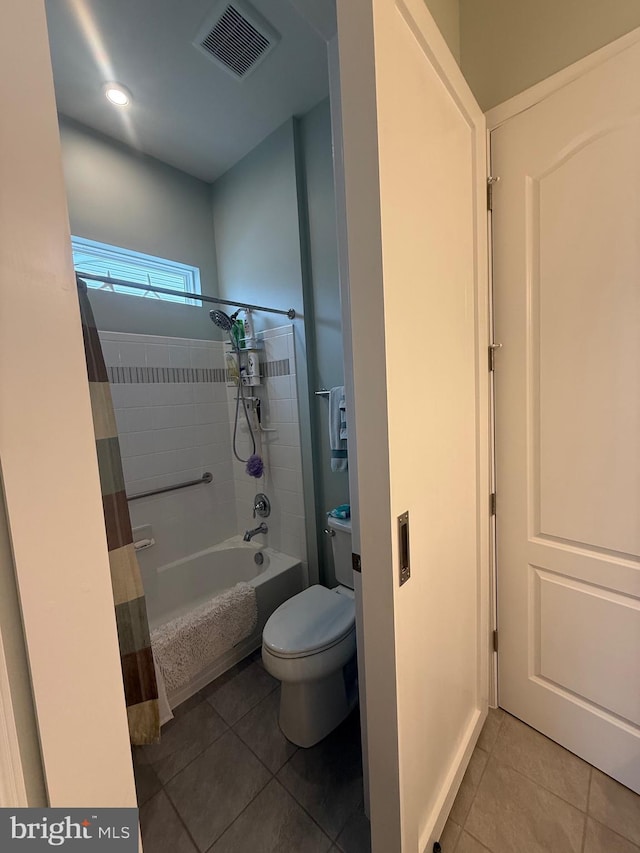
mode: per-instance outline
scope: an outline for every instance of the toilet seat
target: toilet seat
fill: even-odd
[[[340,594],[339,590],[331,590],[319,585],[314,585],[293,597],[276,609],[267,622],[263,632],[263,643],[269,653],[275,657],[289,659],[306,657],[320,653],[338,644],[355,631],[355,601],[349,596]]]

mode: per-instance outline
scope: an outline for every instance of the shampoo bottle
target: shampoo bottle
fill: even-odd
[[[258,354],[256,351],[250,351],[247,356],[247,375],[249,379],[249,384],[252,386],[256,386],[261,384],[260,377],[260,372]]]
[[[244,327],[244,334],[247,348],[255,346],[255,334],[254,319],[250,309],[245,310]]]

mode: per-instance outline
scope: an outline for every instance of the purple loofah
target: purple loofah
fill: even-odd
[[[262,476],[264,469],[264,463],[260,456],[256,454],[252,454],[249,458],[246,465],[246,472],[250,477],[259,478]]]

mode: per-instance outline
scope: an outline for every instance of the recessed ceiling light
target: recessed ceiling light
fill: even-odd
[[[108,83],[102,88],[107,99],[113,104],[119,106],[125,106],[129,104],[131,100],[131,94],[126,88],[119,84],[113,83]]]

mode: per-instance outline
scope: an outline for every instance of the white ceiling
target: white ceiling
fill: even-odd
[[[326,41],[335,27],[333,0],[252,0],[252,4],[282,37],[274,49],[245,80],[237,80],[191,45],[218,0],[47,0],[47,13],[57,104],[61,113],[210,183],[222,174],[292,115],[302,115],[328,95]],[[123,110],[110,105],[102,93],[102,85],[110,80],[120,82],[132,92],[133,102]]]

